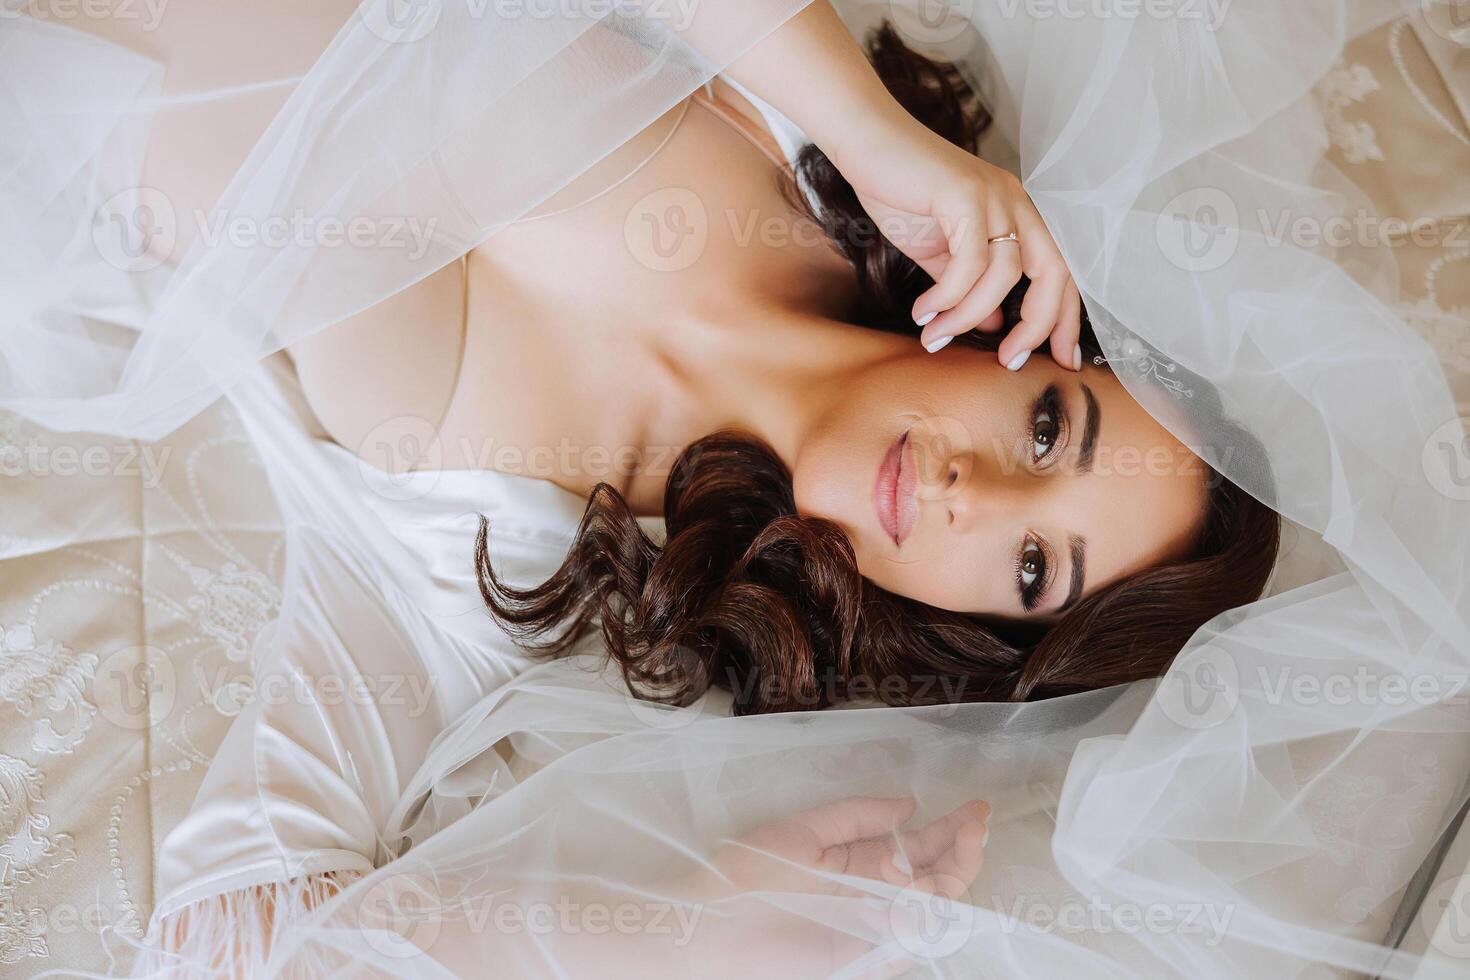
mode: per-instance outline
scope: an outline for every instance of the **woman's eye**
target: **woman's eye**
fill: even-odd
[[[1030,433],[1032,441],[1032,462],[1037,463],[1050,456],[1064,440],[1065,432],[1065,418],[1061,408],[1059,392],[1055,386],[1050,386],[1041,395],[1033,406]]]
[[[1034,545],[1027,545],[1022,553],[1019,568],[1019,575],[1022,586],[1028,589],[1041,579],[1045,570],[1045,558],[1043,552]]]
[[[1033,458],[1039,460],[1045,457],[1056,443],[1059,433],[1059,427],[1049,410],[1044,409],[1037,413],[1033,426]]]

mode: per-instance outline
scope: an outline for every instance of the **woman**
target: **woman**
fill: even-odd
[[[1277,519],[1267,507],[1215,476],[1082,352],[1080,304],[1044,227],[1014,180],[969,155],[987,121],[953,71],[913,54],[887,29],[872,40],[870,69],[828,5],[813,4],[752,50],[729,75],[673,110],[529,217],[419,284],[289,349],[310,408],[337,446],[357,451],[369,490],[422,498],[393,512],[399,528],[465,506],[487,484],[520,494],[480,523],[474,574],[497,623],[521,642],[567,652],[592,627],[636,694],[688,704],[712,685],[730,689],[735,713],[804,709],[869,697],[895,703],[1033,699],[1156,675],[1204,619],[1259,595],[1275,556]],[[308,589],[257,682],[262,691],[303,678],[411,673],[428,693],[424,703],[329,704],[313,691],[252,706],[234,726],[190,814],[163,848],[162,961],[249,970],[296,917],[402,850],[384,839],[403,825],[416,767],[451,722],[527,666],[510,644],[481,628],[436,651],[382,648],[387,623],[337,623]],[[768,886],[775,867],[749,858],[753,847],[798,866],[953,892],[978,874],[988,806],[974,801],[902,835],[913,801],[854,798],[768,824],[721,854],[707,873],[666,883],[673,892],[705,897]],[[469,540],[418,530],[400,532],[408,577],[464,585]],[[786,107],[822,141],[821,119],[846,112],[872,125],[841,126],[841,150],[802,149],[796,126],[755,94],[789,88],[788,64],[818,90]],[[584,510],[573,533],[531,553],[526,525],[538,509]],[[773,962],[844,964],[863,948],[798,941]],[[439,965],[468,970],[477,955],[471,939],[433,945]],[[645,947],[592,943],[587,962],[637,964]],[[704,971],[739,934],[717,930],[690,954]],[[655,545],[638,520],[663,516],[667,541]],[[1048,338],[1052,359],[1026,360]]]
[[[419,285],[292,348],[308,399],[332,435],[375,465],[499,470],[543,478],[592,501],[567,563],[539,590],[502,591],[481,543],[484,598],[497,617],[525,640],[596,620],[631,683],[673,685],[663,696],[688,701],[709,681],[737,690],[741,712],[818,707],[854,683],[891,701],[1030,699],[1158,675],[1200,622],[1258,596],[1275,556],[1277,520],[1268,508],[1216,476],[1134,401],[1108,372],[1082,365],[1079,300],[1043,224],[1013,177],[969,155],[988,121],[955,73],[910,52],[890,29],[874,37],[871,69],[828,4],[812,4],[735,65],[729,77],[764,91],[804,90],[786,105],[819,140],[790,165],[764,120],[769,117],[798,146],[790,119],[754,105],[724,80],[670,113],[541,209]],[[661,547],[634,531],[635,516],[666,518],[670,540]],[[405,436],[431,434],[417,461],[383,455]],[[1055,363],[1023,364],[1044,339]],[[982,343],[940,350],[979,325]],[[923,323],[924,350],[899,336]],[[1032,280],[1001,310],[1024,268]],[[420,325],[405,342],[402,322]]]
[[[193,811],[160,851],[154,924],[198,966],[247,970],[258,953],[310,973],[312,954],[344,955],[381,973],[617,974],[664,964],[683,975],[856,971],[907,950],[950,975],[1250,975],[1321,968],[1407,978],[1428,966],[1358,914],[1395,894],[1441,829],[1433,773],[1463,771],[1419,743],[1463,743],[1463,712],[1366,700],[1328,705],[1297,692],[1356,670],[1449,681],[1464,670],[1467,529],[1460,486],[1429,452],[1453,411],[1441,372],[1358,261],[1233,227],[1308,210],[1332,217],[1357,200],[1319,166],[1343,103],[1314,106],[1311,88],[1393,4],[1236,1],[1221,22],[1200,23],[1185,10],[1100,10],[1081,20],[977,4],[962,19],[985,43],[953,54],[972,79],[995,65],[995,106],[1116,368],[1135,393],[1212,462],[1342,552],[1348,569],[1214,620],[1188,640],[1165,681],[1033,702],[720,716],[855,697],[1034,697],[1128,667],[1184,615],[1161,588],[1092,616],[1005,609],[911,563],[879,582],[885,557],[934,539],[922,520],[891,551],[853,514],[851,480],[802,449],[824,445],[710,386],[680,342],[729,360],[733,376],[810,420],[870,406],[862,358],[887,356],[863,325],[913,330],[927,279],[889,278],[896,263],[840,205],[900,212],[884,229],[913,252],[903,215],[934,218],[935,185],[975,164],[901,124],[843,150],[843,126],[890,114],[845,110],[820,56],[787,49],[772,86],[732,70],[832,152],[803,184],[838,219],[837,252],[855,254],[859,300],[827,312],[816,301],[853,295],[847,271],[786,212],[753,213],[780,160],[750,180],[713,181],[757,153],[682,98],[802,5],[796,0],[698,4],[717,29],[683,41],[609,13],[528,21],[523,4],[393,4],[310,32],[301,5],[239,5],[191,19],[179,4],[130,50],[170,56],[161,100],[155,65],[13,19],[0,37],[0,115],[26,139],[0,143],[13,252],[3,402],[51,424],[159,437],[226,384],[268,467],[288,525],[284,615],[252,652],[256,691],[214,761]],[[257,378],[255,358],[292,342],[310,386],[312,351],[300,338],[435,272],[673,107],[685,114],[507,234],[568,226],[703,131],[740,151],[687,168],[519,271],[557,287],[522,305],[519,338],[591,353],[625,384],[552,362],[550,381],[609,428],[546,445],[544,432],[500,432],[526,405],[432,443],[448,401],[510,391],[545,360],[523,345],[513,378],[456,348],[486,337],[486,264],[518,258],[481,248],[438,316],[416,315],[395,358],[428,362],[386,380],[346,363],[376,344],[341,342],[333,375],[423,418],[423,431],[333,409],[350,385],[314,385],[317,408],[352,451],[321,435],[288,370]],[[1085,381],[1100,404],[1097,443],[1113,439],[1106,375],[1087,355],[1073,374],[1061,299],[1028,322],[1061,343],[1008,374],[1017,352],[892,350],[921,424],[884,431],[920,464],[967,454],[986,481],[957,480],[958,494],[1031,476],[1031,490],[1122,486],[1125,440],[1078,474],[1079,443],[1027,397],[973,401],[1049,372],[1069,413]],[[95,199],[141,182],[241,215],[434,215],[448,229],[415,264],[374,249],[222,242],[168,272],[162,310],[139,309],[146,281],[99,235]],[[712,913],[683,947],[565,929],[462,936],[433,901],[437,882],[542,910],[605,888]],[[533,666],[481,603],[477,578],[505,623],[551,641],[590,595],[640,691],[677,699],[712,684],[698,711],[630,699],[572,657]],[[979,925],[950,970],[883,908],[901,890],[965,891],[984,845],[986,871],[962,903]],[[1015,203],[986,210],[985,258],[1000,258],[1046,247]],[[1001,664],[1046,665],[1046,678],[996,671],[957,691],[997,609]],[[937,252],[910,256],[941,283],[982,196],[967,193]],[[575,543],[592,494],[591,530],[620,536],[545,592]],[[914,513],[962,522],[937,465]],[[1072,943],[1049,925],[1100,900],[1114,911]],[[672,543],[655,553],[657,518],[620,519],[606,481],[642,514],[667,513]],[[577,293],[598,263],[632,255],[594,303]],[[679,391],[677,367],[695,394],[657,415],[628,393]],[[168,147],[250,150],[245,165],[217,167]],[[443,16],[437,28],[366,20],[407,6]],[[1269,448],[1269,473],[1200,377]],[[1070,524],[1040,529],[1067,545],[1046,571],[1070,585]],[[1230,917],[1201,941],[1180,920],[1200,910]],[[1055,444],[1064,467],[1026,470],[1027,448]],[[699,442],[729,425],[770,447],[769,460],[745,442]],[[677,292],[686,273],[703,286],[703,320]],[[1096,633],[1107,657],[1062,642],[1080,629]],[[1086,592],[1106,526],[1088,527]],[[489,520],[479,569],[467,554],[481,513]],[[559,328],[563,315],[610,323],[603,333]],[[93,321],[144,328],[117,346]],[[714,345],[728,311],[746,345]],[[753,103],[784,152],[797,138]],[[944,686],[868,684],[932,672]],[[682,449],[672,505],[657,494]],[[575,651],[603,657],[608,646],[593,632]],[[629,311],[630,282],[658,300]],[[122,11],[87,28],[125,33]],[[201,104],[216,107],[213,129],[192,125]],[[888,449],[863,431],[852,454]],[[987,276],[970,258],[960,288]],[[344,677],[385,683],[343,692]],[[417,906],[401,931],[389,913]]]

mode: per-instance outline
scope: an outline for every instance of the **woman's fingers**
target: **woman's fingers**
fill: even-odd
[[[985,317],[975,329],[983,333],[993,333],[1001,329],[1004,324],[1004,318],[1003,311],[998,307]]]
[[[1024,273],[1031,280],[1022,301],[1021,318],[1000,345],[997,359],[1010,370],[1019,370],[1035,349],[1048,340],[1056,363],[1070,370],[1081,370],[1080,339],[1082,308],[1080,296],[1057,246],[1032,202],[1023,196],[1019,202],[993,200],[988,211],[992,227],[986,233],[987,259],[961,298],[953,295],[976,268],[975,262],[958,255],[935,257],[920,265],[932,274],[941,273],[935,286],[921,296],[913,309],[922,328],[920,342],[931,352],[941,349],[954,337],[973,329],[991,333],[1004,326],[1000,305]],[[981,236],[972,234],[960,244],[971,250]],[[1017,241],[988,242],[1015,230]]]
[[[930,874],[967,886],[972,883],[977,876],[983,863],[984,846],[988,836],[988,822],[968,820],[955,830],[951,846],[929,866]]]
[[[1060,366],[1076,371],[1081,369],[1080,330],[1082,306],[1079,292],[1074,282],[1069,276],[1063,296],[1057,324],[1051,335],[1050,346],[1053,357]]]
[[[879,880],[903,889],[927,881],[929,886],[947,894],[955,880],[961,882],[961,890],[974,880],[981,866],[990,810],[988,802],[972,801],[916,830],[900,831],[896,828],[911,819],[917,806],[913,797],[889,798],[866,797],[840,800],[799,813],[788,820],[767,825],[744,839],[747,847],[820,870]],[[816,886],[815,879],[802,887]],[[751,879],[742,887],[754,887]]]
[[[1004,242],[991,245],[991,260],[983,275],[973,288],[956,307],[938,316],[926,326],[921,334],[921,344],[932,351],[943,338],[955,336],[990,322],[1000,325],[996,316],[999,306],[1021,276],[1022,262],[1020,252],[1014,243]]]
[[[934,286],[919,296],[912,310],[915,322],[921,326],[927,325],[939,315],[959,304],[970,291],[986,269],[991,257],[986,228],[987,211],[983,198],[978,193],[966,201],[965,207],[935,211],[948,244],[949,258]]]
[[[912,839],[907,839],[902,842],[909,851],[909,855],[915,867],[933,865],[952,847],[958,834],[967,827],[974,826],[985,827],[991,811],[988,803],[977,800],[964,804],[942,817],[938,818],[923,828],[913,833]]]
[[[792,818],[794,822],[807,829],[815,838],[819,847],[824,849],[890,833],[913,816],[916,801],[911,797],[890,798],[860,797],[837,801],[805,811]]]
[[[1022,302],[1021,319],[1001,344],[998,353],[1001,363],[1011,370],[1018,370],[1031,354],[1056,328],[1066,290],[1071,281],[1065,263],[1045,229],[1036,219],[1023,239],[1024,270],[1030,280]]]
[[[1041,343],[1050,337],[1053,352],[1059,364],[1072,370],[1077,359],[1077,339],[1080,333],[1080,300],[1064,259],[1039,213],[1029,199],[1017,215],[1024,260],[1024,270],[1030,281],[1022,302],[1020,321],[1000,346],[998,353],[1001,363],[1011,370],[1018,370]]]
[[[979,800],[969,802],[917,830],[903,832],[890,842],[891,852],[885,861],[880,862],[881,875],[872,875],[896,885],[905,886],[933,875],[944,875],[961,879],[968,884],[978,873],[983,849],[988,833],[988,822],[991,810],[988,803]]]

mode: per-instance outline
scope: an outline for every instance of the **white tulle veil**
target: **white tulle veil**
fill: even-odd
[[[889,15],[910,43],[956,60],[986,95],[1027,186],[1067,258],[1110,361],[1130,392],[1219,470],[1295,522],[1295,540],[1334,556],[1331,570],[1205,625],[1160,682],[1035,704],[858,710],[732,720],[714,698],[692,710],[636,704],[573,664],[538,667],[452,726],[425,761],[388,849],[403,854],[277,942],[282,963],[349,959],[378,974],[425,972],[424,948],[447,970],[480,961],[508,974],[553,975],[585,962],[587,930],[471,927],[462,910],[493,898],[554,908],[560,893],[594,884],[603,902],[683,908],[658,883],[762,822],[841,796],[915,794],[923,818],[980,795],[995,807],[985,869],[965,902],[918,901],[876,881],[848,881],[857,894],[772,887],[698,909],[719,943],[681,945],[699,972],[781,973],[774,938],[802,932],[856,938],[868,952],[838,974],[891,963],[942,976],[1300,976],[1322,969],[1408,979],[1465,974],[1400,950],[1393,925],[1364,932],[1371,913],[1435,884],[1435,844],[1467,800],[1470,512],[1464,429],[1435,353],[1392,313],[1393,271],[1364,253],[1271,241],[1256,214],[1328,217],[1362,207],[1362,194],[1324,162],[1324,119],[1308,93],[1353,36],[1402,13],[1403,4],[1316,0],[1087,5],[1087,17],[1042,16],[1035,3],[837,3],[854,30]],[[322,507],[292,436],[252,380],[264,355],[418,281],[524,214],[674,105],[807,1],[482,3],[368,0],[315,60],[194,93],[164,92],[162,65],[64,26],[11,17],[0,22],[0,241],[4,246],[0,404],[46,425],[159,439],[229,389],[256,436],[289,526],[310,526],[353,550],[373,516]],[[136,236],[169,233],[171,202],[139,184],[150,127],[164,113],[212,104],[225,114],[239,92],[273,85],[290,96],[236,171],[218,207],[262,225],[275,216],[421,222],[417,248],[332,248],[321,239],[197,244],[175,264],[155,261]],[[1323,816],[1335,792],[1374,784],[1367,831],[1348,835]],[[1268,465],[1239,442],[1236,423],[1265,445]],[[393,586],[363,571],[362,601]]]

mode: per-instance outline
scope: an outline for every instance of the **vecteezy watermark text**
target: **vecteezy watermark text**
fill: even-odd
[[[39,441],[22,445],[16,444],[0,446],[0,476],[119,477],[140,477],[144,488],[153,489],[159,486],[172,451],[172,446],[119,444],[79,447],[68,444],[52,445]]]
[[[160,24],[170,0],[0,0],[0,21],[17,19],[23,16],[49,21],[69,22],[81,20],[96,22],[109,20],[137,22],[140,30],[146,33],[154,32]]]
[[[179,240],[181,221],[192,219],[204,247],[266,248],[280,249],[295,248],[404,250],[411,261],[421,258],[432,244],[438,226],[436,218],[413,215],[361,214],[344,217],[336,214],[310,213],[301,207],[288,213],[262,215],[238,213],[225,208],[213,210],[193,209],[182,216],[168,195],[155,188],[139,186],[120,191],[103,202],[93,215],[92,234],[97,253],[111,266],[129,272],[146,272],[172,259]]]

